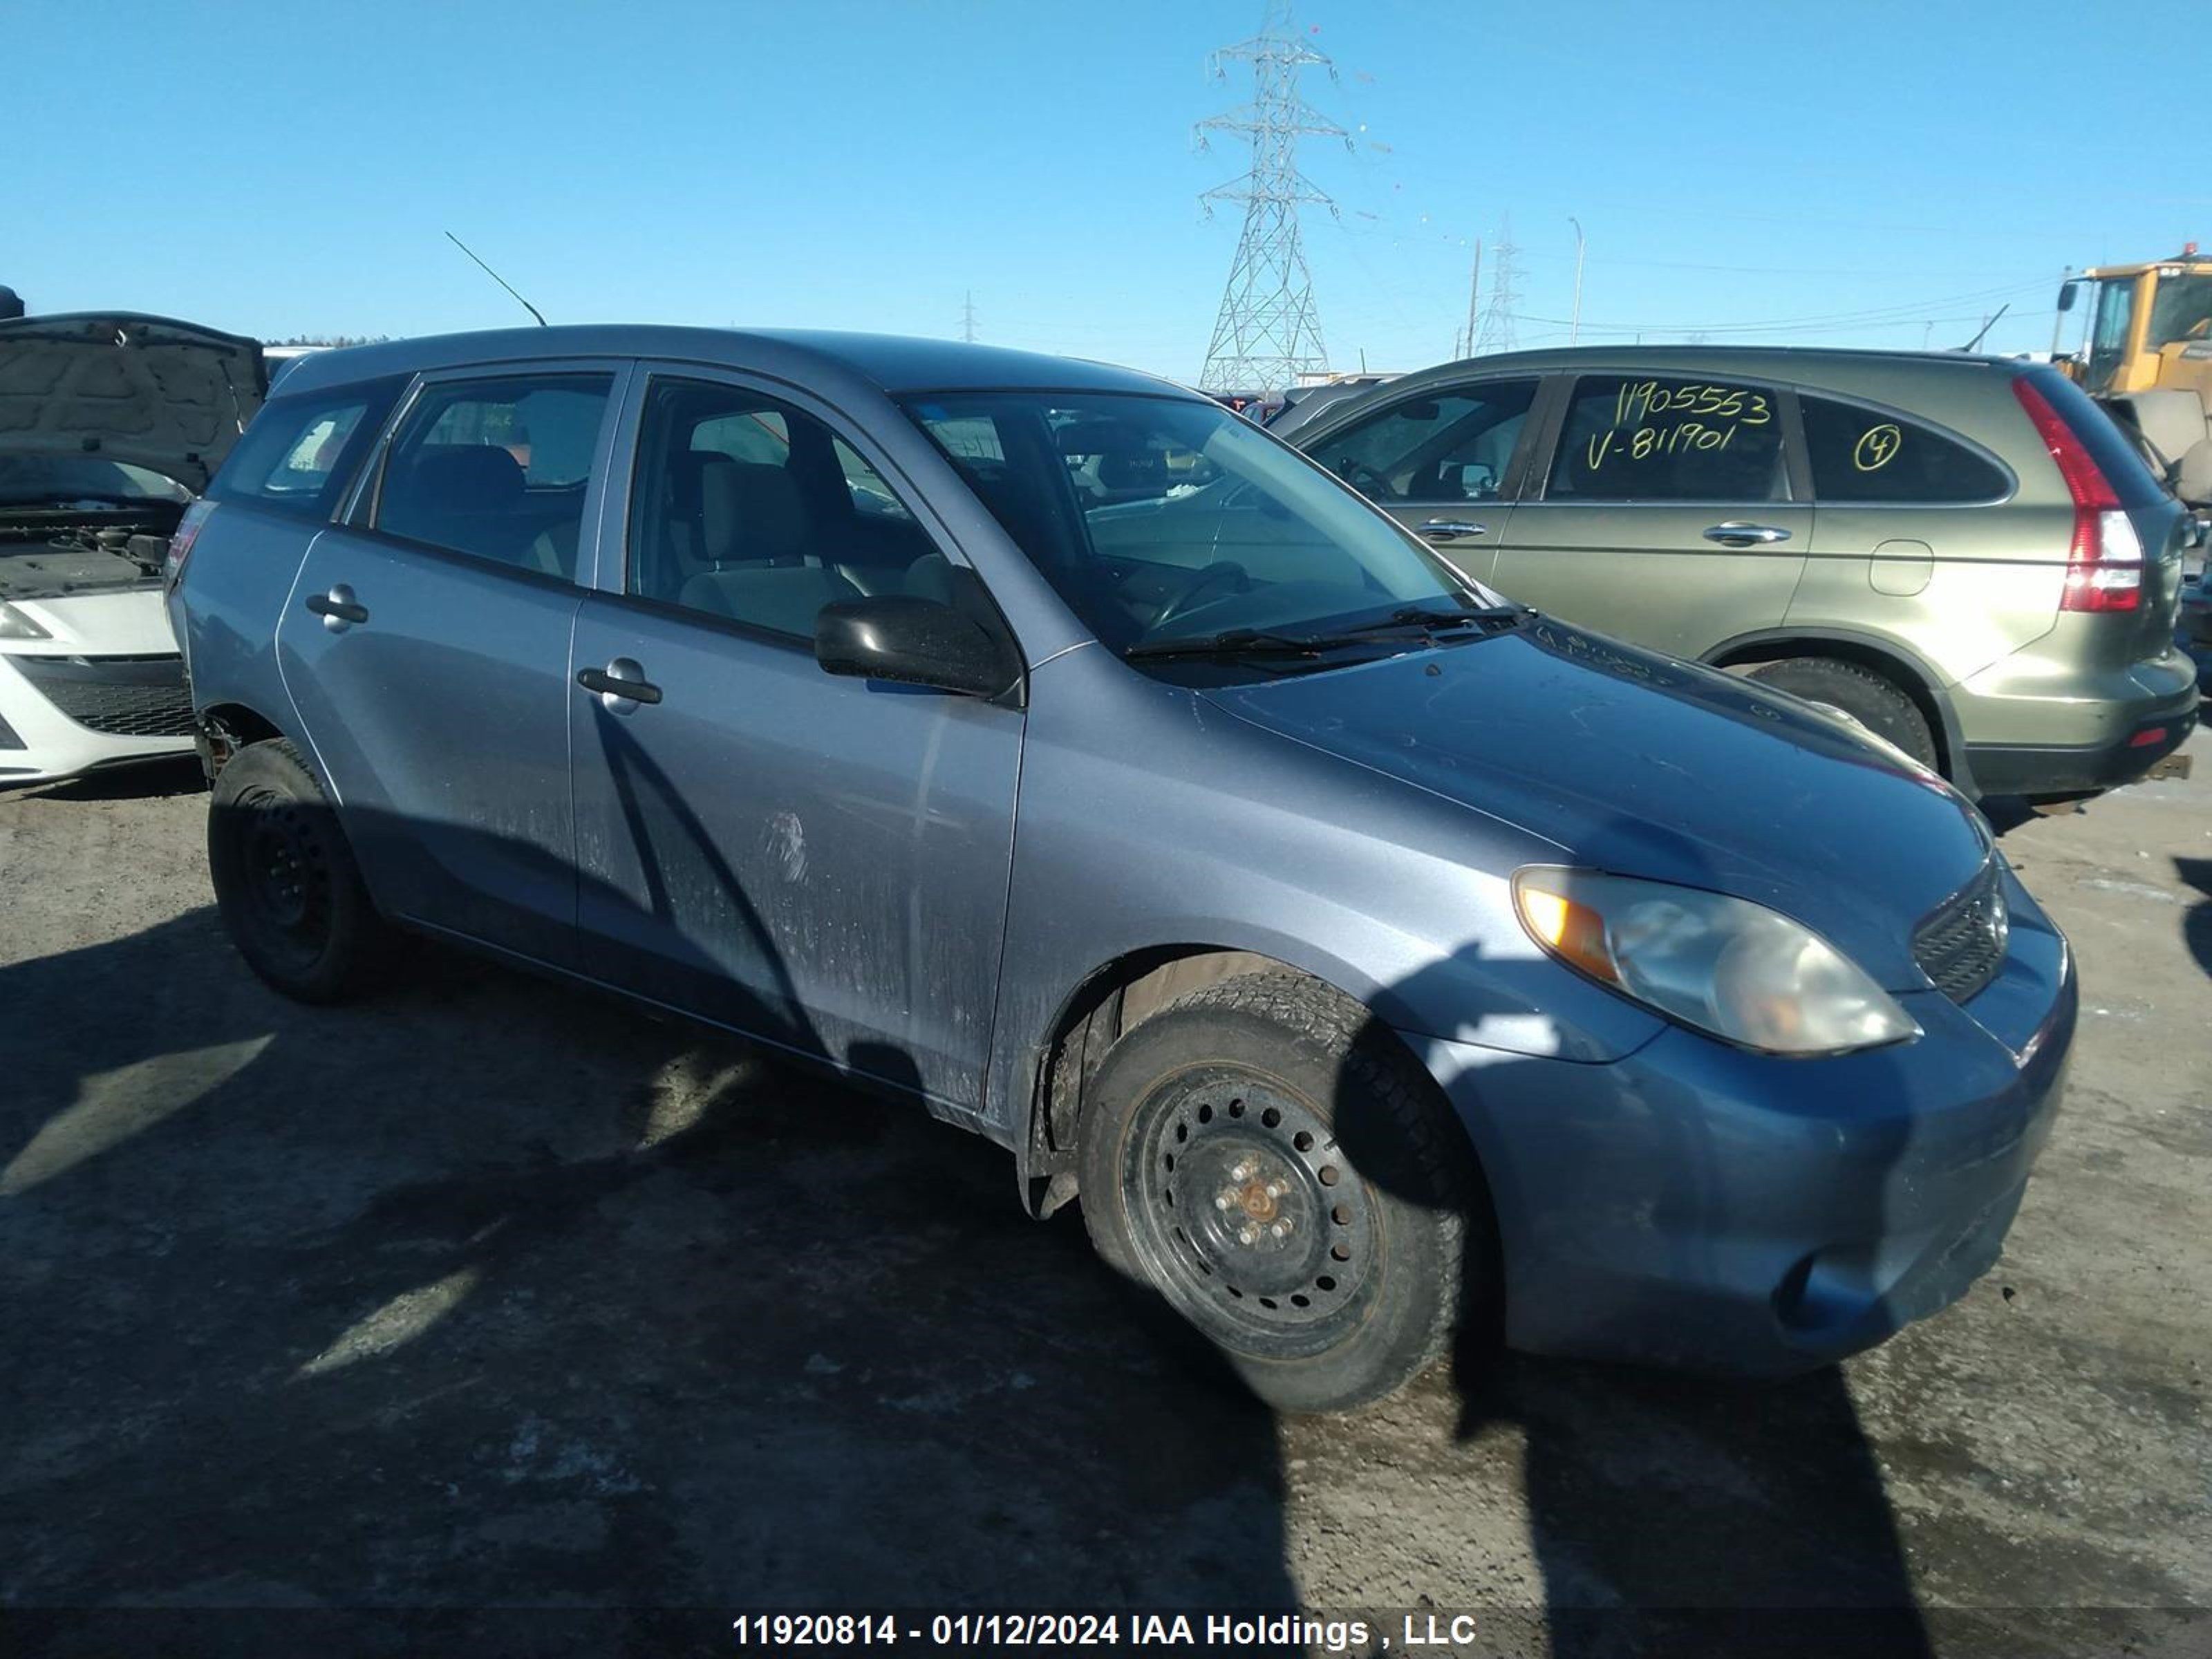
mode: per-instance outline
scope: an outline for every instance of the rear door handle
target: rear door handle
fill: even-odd
[[[1703,532],[1705,538],[1725,545],[1737,547],[1775,544],[1789,539],[1790,532],[1784,528],[1740,521],[1729,521],[1706,528]]]
[[[658,704],[663,700],[662,690],[644,678],[642,668],[632,659],[617,657],[605,669],[587,668],[579,671],[575,678],[580,687],[610,699],[642,704]]]
[[[1479,536],[1486,533],[1486,525],[1465,520],[1433,519],[1422,523],[1419,532],[1426,538],[1437,541],[1448,541],[1464,537]]]
[[[369,620],[369,611],[358,602],[352,590],[343,584],[334,584],[326,592],[311,595],[305,601],[306,610],[323,618],[325,627],[333,632],[341,631],[349,624],[365,623]]]

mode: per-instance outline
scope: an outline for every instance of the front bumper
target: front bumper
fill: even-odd
[[[179,658],[172,653],[94,656],[0,652],[0,787],[57,781],[106,767],[151,761],[192,752],[191,713]]]
[[[1748,1054],[1672,1025],[1631,1056],[1606,1065],[1528,1058],[1411,1035],[1466,1125],[1488,1180],[1498,1222],[1507,1341],[1519,1349],[1756,1376],[1807,1370],[1862,1350],[1954,1300],[1995,1261],[2056,1112],[2075,1021],[2078,991],[2064,940],[2006,872],[2014,918],[2010,952],[1996,981],[1963,1007],[1933,992],[1903,998],[1926,1033],[1914,1042],[1835,1059],[1793,1060]]]

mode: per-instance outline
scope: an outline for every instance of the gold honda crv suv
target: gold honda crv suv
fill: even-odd
[[[1973,793],[2062,799],[2136,781],[2179,748],[2198,717],[2195,666],[2173,642],[2184,551],[2193,525],[2101,410],[2045,364],[1969,356],[1752,349],[1588,349],[1508,354],[1456,362],[1393,381],[1279,433],[1363,491],[1468,574],[1535,608],[1680,656],[1735,671],[1845,714]]]

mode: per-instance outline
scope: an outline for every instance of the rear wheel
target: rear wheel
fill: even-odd
[[[372,905],[327,796],[290,743],[272,739],[247,745],[226,763],[213,784],[208,835],[210,872],[220,912],[237,948],[260,978],[288,996],[313,1004],[338,1001],[368,988],[389,964],[396,937]]]
[[[1939,769],[1936,748],[1928,720],[1909,694],[1881,673],[1849,661],[1817,657],[1789,659],[1761,665],[1749,672],[1749,678],[1843,714],[1931,769]]]
[[[1255,1395],[1281,1410],[1313,1412],[1344,1409],[1395,1391],[1441,1353],[1461,1312],[1462,1284],[1487,1288],[1491,1228],[1470,1153],[1430,1078],[1353,1002],[1295,974],[1270,972],[1235,977],[1188,994],[1126,1035],[1108,1054],[1087,1094],[1079,1182],[1087,1230],[1103,1258],[1129,1279],[1148,1288],[1218,1349]]]

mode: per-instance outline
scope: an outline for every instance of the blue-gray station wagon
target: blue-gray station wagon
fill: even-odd
[[[2015,878],[1978,811],[1938,776],[1850,722],[1771,688],[1627,645],[1507,603],[1280,441],[1195,393],[1126,370],[977,347],[857,336],[582,325],[410,341],[315,355],[292,368],[177,532],[165,579],[213,787],[208,848],[221,914],[248,964],[283,993],[329,1002],[404,969],[410,932],[637,999],[912,1100],[1009,1148],[1024,1201],[1041,1214],[1074,1201],[1105,1260],[1215,1345],[1258,1395],[1287,1410],[1339,1409],[1396,1389],[1477,1318],[1518,1348],[1771,1375],[1828,1364],[1951,1302],[1994,1261],[2056,1109],[2077,1007],[2068,945]]]

